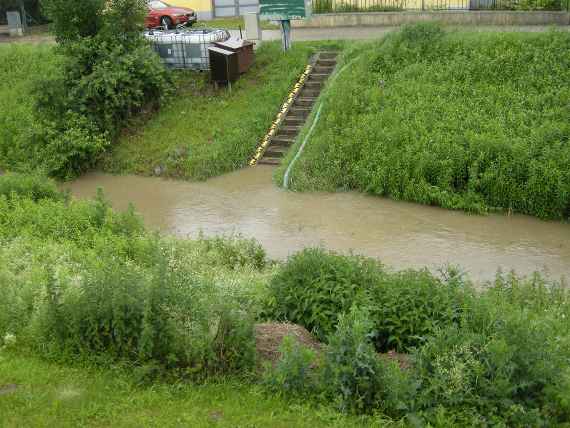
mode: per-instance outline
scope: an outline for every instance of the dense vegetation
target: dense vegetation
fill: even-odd
[[[92,0],[81,2],[66,0],[45,0],[43,4],[58,42],[57,47],[3,47],[1,55],[7,78],[2,84],[1,120],[7,124],[0,137],[0,167],[24,170],[40,169],[52,175],[66,178],[77,174],[92,166],[111,143],[129,118],[143,109],[157,106],[168,93],[169,76],[158,58],[150,49],[141,35],[141,25],[146,9],[144,0]],[[8,96],[14,93],[22,102],[11,111],[14,99]]]
[[[31,158],[31,129],[34,125],[34,99],[32,95],[33,89],[39,80],[47,76],[53,75],[60,66],[61,57],[55,53],[53,47],[44,45],[0,44],[0,94],[0,170],[28,170],[33,169],[35,160]]]
[[[355,47],[346,57],[347,68],[326,93],[320,121],[302,157],[293,170],[292,187],[298,190],[315,190],[356,189],[377,195],[481,213],[496,209],[525,213],[543,218],[566,219],[570,217],[570,56],[570,35],[564,31],[539,34],[507,33],[447,33],[433,24],[406,27],[381,41]]]
[[[224,372],[252,365],[251,331],[256,299],[247,296],[256,286],[260,270],[266,265],[263,250],[253,243],[221,240],[186,242],[160,238],[146,231],[133,211],[115,214],[101,196],[92,202],[75,202],[43,189],[40,193],[32,180],[28,189],[13,176],[2,177],[0,204],[0,337],[15,333],[19,342],[43,356],[78,357],[94,355],[113,361],[131,361],[152,372],[161,368],[176,368],[189,373]]]
[[[337,404],[339,409],[366,412],[378,409],[396,419],[405,416],[409,422],[423,420],[438,426],[485,426],[499,424],[510,426],[550,426],[570,421],[568,402],[570,379],[566,370],[570,356],[570,295],[565,285],[548,282],[538,276],[522,280],[514,275],[498,275],[495,281],[478,291],[453,269],[438,278],[426,271],[391,272],[372,260],[328,253],[323,250],[308,249],[291,257],[271,280],[271,311],[279,318],[299,323],[318,332],[330,331],[326,338],[328,343],[319,374],[305,369],[316,363],[315,356],[298,347],[285,347],[283,359],[268,379],[271,387],[315,397],[323,395]],[[376,361],[373,344],[381,352],[393,349],[411,354],[411,368],[401,371]],[[359,292],[337,293],[345,287]],[[354,274],[360,270],[367,274]]]
[[[269,263],[262,248],[254,242],[233,238],[182,240],[162,237],[147,231],[133,209],[116,214],[101,194],[93,201],[73,201],[40,177],[4,175],[0,181],[0,385],[25,379],[24,373],[6,375],[13,363],[44,367],[38,358],[76,366],[80,363],[106,373],[119,367],[126,383],[112,387],[124,391],[133,383],[156,385],[159,390],[170,391],[164,380],[183,382],[184,391],[193,395],[193,382],[221,380],[226,375],[249,388],[264,388],[294,401],[300,399],[345,413],[370,414],[369,422],[389,419],[405,423],[469,426],[549,426],[570,421],[570,371],[570,295],[565,285],[535,276],[524,280],[513,275],[498,275],[495,281],[476,291],[467,279],[451,269],[437,276],[426,271],[393,272],[374,260],[353,256],[344,256],[312,248],[293,255],[285,264]],[[319,352],[305,348],[288,338],[283,344],[281,360],[267,368],[259,384],[254,324],[261,321],[291,321],[312,329],[324,344]],[[377,353],[396,350],[409,355],[409,368],[402,369]],[[14,397],[11,418],[23,417],[23,408]]]

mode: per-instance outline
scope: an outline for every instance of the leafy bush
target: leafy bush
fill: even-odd
[[[388,275],[376,286],[371,289],[370,317],[374,321],[375,339],[376,348],[385,352],[392,349],[402,352],[421,345],[439,329],[444,329],[453,325],[458,322],[462,314],[462,301],[465,288],[453,280],[445,284],[426,271],[403,271]]]
[[[469,292],[461,277],[451,272],[446,281],[442,281],[425,270],[419,271],[387,272],[377,261],[357,256],[344,256],[318,249],[306,249],[293,255],[271,280],[270,289],[272,304],[268,311],[269,316],[300,324],[312,331],[323,341],[335,331],[339,315],[347,311],[355,304],[369,306],[375,337],[374,342],[378,351],[384,352],[391,350],[405,351],[420,345],[439,328],[455,324],[461,316],[464,295]]]
[[[45,2],[45,9],[52,22],[63,61],[60,72],[38,82],[33,95],[35,99],[37,122],[31,136],[37,159],[51,174],[61,177],[70,177],[92,166],[109,146],[129,118],[143,109],[158,106],[168,92],[169,78],[167,72],[141,35],[141,30],[146,6],[143,0],[115,0],[111,1],[91,0],[79,3],[72,0],[50,0]]]
[[[301,345],[293,336],[286,336],[280,347],[281,357],[275,367],[268,367],[264,375],[264,383],[268,389],[274,392],[288,396],[297,398],[316,393],[318,390],[318,381],[315,366],[316,356],[314,351]]]
[[[45,177],[38,175],[5,174],[0,177],[0,197],[5,195],[8,199],[15,195],[37,201],[43,199],[47,199],[60,201],[65,199],[65,195],[58,190],[54,182]]]
[[[325,394],[335,401],[340,410],[345,412],[368,413],[379,407],[382,397],[385,393],[381,375],[382,367],[380,361],[370,340],[373,324],[369,321],[366,311],[353,306],[349,313],[340,315],[336,332],[330,336],[328,346],[325,352],[322,371],[322,384],[325,389]]]
[[[287,320],[291,322],[301,324],[322,340],[333,333],[340,314],[346,312],[365,295],[367,291],[377,283],[381,275],[381,266],[373,260],[355,256],[343,256],[316,248],[304,250],[291,256],[283,267],[271,280],[270,287],[274,302],[273,314],[275,318]]]
[[[307,190],[353,189],[398,199],[480,213],[498,209],[529,214],[543,218],[570,219],[570,174],[567,167],[570,162],[570,123],[567,119],[570,115],[570,35],[565,32],[551,32],[542,34],[502,33],[444,33],[436,26],[423,24],[405,28],[381,41],[368,44],[356,61],[346,70],[346,78],[337,80],[328,91],[320,120],[302,158],[293,171],[291,182],[294,189]]]
[[[85,0],[81,2],[76,2],[65,0],[44,0],[42,4],[44,11],[51,21],[51,27],[56,36],[58,42],[63,43],[77,40],[84,37],[90,37],[94,36],[100,31],[104,24],[103,19],[103,10],[105,6],[105,0]]]

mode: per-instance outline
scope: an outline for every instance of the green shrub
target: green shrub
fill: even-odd
[[[43,0],[42,5],[45,14],[49,17],[51,29],[55,34],[58,42],[63,43],[77,40],[83,37],[88,37],[95,36],[103,26],[103,10],[105,6],[105,0],[85,0],[81,2],[76,2],[65,0]]]
[[[416,352],[413,368],[420,385],[418,391],[417,404],[429,421],[433,419],[438,408],[443,407],[454,413],[468,413],[486,424],[505,424],[509,426],[544,426],[566,421],[567,409],[565,400],[561,398],[567,390],[567,379],[561,369],[566,366],[570,356],[568,309],[568,300],[560,301],[560,291],[555,284],[543,285],[535,281],[524,281],[512,277],[508,279],[500,277],[492,288],[481,295],[472,297],[459,327],[450,327],[441,330]],[[518,299],[523,295],[537,299]],[[509,293],[515,299],[505,299]],[[542,307],[547,300],[551,304]]]
[[[264,375],[264,383],[267,388],[272,391],[290,397],[300,398],[314,394],[318,391],[318,380],[315,366],[316,356],[314,351],[301,345],[293,336],[288,336],[284,338],[280,348],[281,357],[275,367],[269,366]]]
[[[342,412],[369,413],[379,407],[385,391],[381,379],[382,366],[370,339],[373,325],[369,320],[366,311],[353,305],[349,313],[340,315],[336,332],[329,337],[329,343],[325,351],[322,370],[322,384],[325,389],[325,395],[331,398]]]
[[[270,285],[271,293],[274,300],[273,314],[275,318],[285,320],[302,325],[322,340],[334,332],[340,314],[347,311],[367,293],[379,280],[382,272],[381,267],[376,261],[356,256],[344,256],[316,248],[304,250],[291,256],[283,267],[272,279]]]
[[[38,175],[6,174],[0,176],[0,197],[3,196],[10,198],[15,195],[35,201],[46,199],[60,201],[65,199],[65,194],[57,189],[55,183],[46,177]]]
[[[463,287],[451,281],[445,283],[434,277],[428,270],[422,271],[404,271],[386,275],[380,283],[371,289],[370,316],[374,323],[376,348],[384,352],[392,349],[404,352],[421,345],[440,328],[444,329],[458,322],[462,314]]]
[[[334,332],[339,315],[348,310],[355,304],[368,305],[370,309],[370,318],[374,325],[375,336],[374,343],[378,351],[384,352],[391,350],[406,351],[421,344],[439,328],[455,324],[461,316],[464,296],[470,290],[459,276],[452,272],[444,282],[426,271],[406,271],[393,273],[385,271],[379,263],[371,259],[355,256],[344,256],[318,249],[306,249],[293,255],[272,279],[270,284],[271,304],[267,311],[269,316],[300,324],[312,331],[323,341]]]
[[[432,25],[423,24],[404,28],[381,41],[368,44],[358,58],[328,90],[320,120],[311,139],[291,176],[292,188],[299,190],[322,190],[355,189],[376,195],[480,213],[496,210],[525,213],[543,218],[570,219],[570,174],[567,167],[570,162],[570,123],[567,119],[570,115],[570,35],[565,32],[552,32],[540,34],[504,33],[445,33]]]
[[[50,77],[37,82],[34,96],[37,122],[30,137],[35,148],[36,160],[53,175],[66,178],[91,168],[115,138],[128,119],[145,108],[156,108],[168,93],[169,75],[140,33],[147,5],[141,0],[115,0],[111,1],[91,0],[85,4],[70,0],[50,0],[45,2],[45,7],[59,43],[58,50],[63,58],[61,70]]]
[[[39,200],[37,203],[29,199],[17,197],[9,201],[6,197],[0,196],[0,237],[9,240],[20,237],[33,238],[59,242],[65,242],[70,241],[82,246],[92,247],[101,243],[107,238],[115,238],[120,237],[128,240],[143,235],[144,229],[140,218],[132,209],[122,213],[114,213],[102,198],[90,202],[72,201],[68,203],[46,199]]]

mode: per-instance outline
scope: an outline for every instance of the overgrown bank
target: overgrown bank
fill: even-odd
[[[46,146],[36,137],[46,130],[37,118],[44,115],[37,109],[39,88],[47,80],[61,80],[64,58],[54,46],[7,45],[0,47],[0,70],[4,74],[0,86],[0,170],[31,171],[38,169],[63,177],[79,173],[95,165],[109,172],[167,176],[188,179],[201,180],[245,166],[268,129],[283,100],[306,65],[311,54],[320,47],[327,48],[341,45],[325,43],[298,43],[288,54],[282,54],[279,43],[266,43],[256,51],[256,62],[252,70],[233,85],[231,93],[224,89],[214,90],[205,73],[175,72],[170,74],[173,79],[168,97],[160,99],[162,104],[160,111],[153,107],[153,99],[141,104],[117,126],[110,107],[101,111],[109,122],[110,131],[100,135],[109,137],[95,142],[82,139],[80,134],[73,134],[73,144],[64,142]],[[88,103],[94,107],[104,101],[88,99]],[[122,99],[131,96],[126,93],[110,95]],[[53,131],[51,135],[60,137],[64,134]],[[44,94],[45,102],[53,99]],[[107,76],[112,76],[114,72],[106,70]]]
[[[570,218],[570,121],[570,36],[566,32],[539,34],[446,33],[434,25],[418,25],[405,28],[381,41],[355,47],[345,61],[353,61],[327,93],[320,121],[303,155],[292,171],[292,187],[297,190],[342,190],[355,189],[377,195],[481,213],[497,209],[529,214],[543,218],[566,219]]]
[[[282,54],[280,43],[269,42],[263,44],[256,52],[255,66],[235,84],[230,92],[224,89],[214,91],[205,74],[176,73],[176,94],[163,109],[152,118],[134,124],[122,135],[117,144],[101,164],[106,171],[117,173],[155,174],[195,180],[201,180],[246,166],[260,141],[266,134],[283,101],[304,69],[311,54],[320,48],[340,47],[340,43],[298,43],[286,54]]]
[[[63,365],[98,367],[105,372],[119,366],[128,380],[120,386],[113,383],[112,391],[129,390],[134,383],[155,385],[150,391],[140,392],[150,400],[165,400],[151,391],[172,391],[166,381],[181,385],[178,393],[191,398],[203,381],[216,382],[229,377],[248,390],[269,391],[288,400],[303,400],[315,407],[308,414],[315,417],[319,405],[326,407],[332,420],[341,420],[336,412],[370,415],[363,423],[391,420],[402,425],[424,422],[442,426],[485,426],[493,424],[512,426],[550,426],[570,421],[567,398],[570,393],[570,297],[565,285],[536,276],[525,279],[503,274],[476,293],[469,280],[450,268],[437,277],[424,270],[395,272],[372,259],[334,254],[321,249],[308,249],[295,254],[284,265],[268,261],[262,248],[254,242],[228,238],[189,240],[167,238],[148,232],[132,209],[123,213],[114,212],[101,195],[94,201],[72,201],[43,178],[8,175],[0,179],[0,386],[32,382],[20,372],[3,379],[12,363],[43,367],[37,358],[48,359]],[[319,354],[288,339],[283,345],[281,359],[260,378],[254,326],[260,322],[292,322],[308,328],[323,344]],[[8,400],[11,419],[30,418],[20,400],[30,389],[26,386]],[[410,356],[409,368],[404,370],[377,355],[392,349]],[[94,393],[103,408],[114,408],[95,389]],[[39,400],[42,406],[49,406],[50,400]],[[95,418],[106,412],[97,408]]]

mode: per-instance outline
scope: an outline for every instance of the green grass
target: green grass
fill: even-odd
[[[381,426],[379,420],[344,416],[326,408],[311,407],[307,405],[283,400],[267,393],[256,385],[246,385],[238,379],[228,379],[201,385],[183,384],[157,384],[147,387],[138,386],[129,375],[119,370],[107,370],[77,367],[67,367],[47,362],[31,357],[19,356],[0,351],[0,392],[4,384],[17,384],[19,388],[13,393],[0,396],[0,427],[76,427],[80,426],[91,427],[184,427],[313,427],[317,426],[348,427]]]
[[[53,47],[44,45],[8,44],[0,44],[0,97],[0,169],[27,170],[34,161],[31,157],[29,134],[35,124],[32,116],[34,100],[31,94],[32,89],[40,78],[55,72],[58,64],[58,58],[54,52]]]
[[[268,129],[284,100],[306,65],[310,55],[320,46],[329,48],[332,44],[298,43],[286,54],[282,53],[280,43],[265,43],[257,52],[255,66],[233,86],[231,93],[225,89],[215,91],[208,82],[205,74],[181,72],[176,73],[177,94],[167,106],[147,121],[132,125],[117,142],[111,152],[102,163],[103,168],[108,172],[121,173],[152,174],[157,167],[165,171],[164,175],[181,178],[201,180],[245,166]]]
[[[245,26],[243,17],[232,17],[228,18],[218,18],[211,20],[203,21],[199,21],[191,28],[216,28],[236,30],[240,28],[245,32]],[[279,26],[271,21],[261,20],[261,28],[265,30],[272,30],[279,29]]]
[[[526,213],[543,218],[566,219],[570,217],[570,69],[570,35],[563,32],[538,34],[506,33],[442,33],[434,27],[417,26],[378,42],[357,45],[345,59],[345,64],[356,58],[323,96],[325,102],[319,123],[292,175],[292,188],[296,190],[356,190],[403,200],[482,213],[492,210]],[[282,181],[283,167],[276,179]]]

